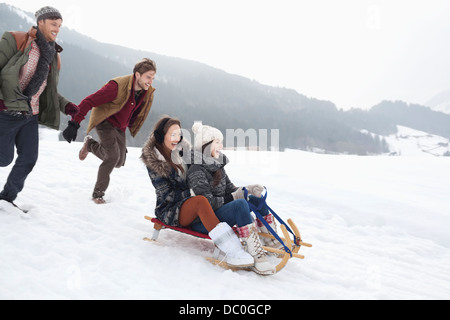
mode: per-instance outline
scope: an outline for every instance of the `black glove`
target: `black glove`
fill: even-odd
[[[67,142],[71,143],[71,142],[76,140],[78,128],[79,130],[80,126],[81,125],[74,121],[70,121],[68,122],[68,126],[63,132],[63,136]]]

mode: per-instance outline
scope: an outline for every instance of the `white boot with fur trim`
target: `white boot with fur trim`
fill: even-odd
[[[269,262],[267,258],[267,253],[262,247],[261,242],[257,233],[257,230],[253,223],[243,227],[237,228],[237,230],[240,239],[243,244],[244,248],[254,259],[255,264],[252,270],[259,274],[264,275],[271,275],[276,273],[276,267]]]
[[[245,252],[238,238],[231,227],[226,223],[222,222],[217,225],[214,229],[210,231],[208,235],[212,239],[214,243],[226,256],[225,261],[228,265],[232,267],[243,268],[250,267],[254,266],[254,259],[249,253]]]

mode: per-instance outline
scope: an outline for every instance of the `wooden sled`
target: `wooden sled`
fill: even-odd
[[[293,221],[289,218],[288,222],[294,233],[294,239],[292,240],[286,227],[283,223],[280,227],[283,234],[283,238],[278,237],[284,243],[285,247],[290,249],[281,250],[268,247],[264,247],[262,248],[269,252],[276,253],[281,259],[280,263],[276,266],[276,273],[283,269],[291,258],[295,258],[304,259],[304,255],[298,254],[301,246],[312,247],[312,245],[304,242],[301,239],[299,231],[297,227]],[[154,230],[151,238],[144,238],[145,241],[156,242],[162,229],[169,229],[190,235],[196,237],[209,240],[212,240],[208,235],[196,232],[190,229],[186,228],[170,226],[165,224],[158,219],[146,216],[145,219],[151,221],[154,225]],[[235,271],[240,270],[252,270],[249,268],[238,268],[230,266],[220,258],[219,259],[221,251],[216,246],[212,257],[206,257],[206,260],[223,268]],[[260,236],[276,239],[275,235],[260,234]]]

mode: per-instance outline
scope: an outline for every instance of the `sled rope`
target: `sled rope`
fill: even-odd
[[[290,248],[288,248],[284,242],[273,229],[266,221],[263,217],[260,212],[265,204],[269,211],[279,222],[279,223],[285,226],[288,232],[290,232],[294,237],[294,244],[297,244],[299,240],[294,233],[284,221],[268,206],[266,202],[267,196],[267,190],[265,187],[266,193],[259,199],[261,199],[258,206],[254,205],[248,201],[248,190],[244,187],[243,189],[245,198],[248,202],[250,209],[254,212],[256,216],[264,225],[268,230],[282,245],[287,254],[288,253],[292,258],[293,254]]]

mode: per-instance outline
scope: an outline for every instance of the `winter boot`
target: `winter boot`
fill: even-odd
[[[105,204],[106,204],[106,201],[102,198],[104,197],[97,197],[99,198],[94,198],[92,199],[95,204],[100,204],[98,205]]]
[[[209,232],[209,236],[220,250],[226,254],[225,261],[229,266],[241,268],[251,267],[254,266],[254,260],[252,256],[245,252],[239,240],[234,232],[230,226],[226,223],[222,222],[217,225],[214,229]]]
[[[263,275],[270,275],[276,273],[275,266],[270,263],[267,258],[267,253],[262,247],[262,245],[258,235],[256,227],[252,223],[243,227],[237,228],[240,240],[243,242],[244,248],[254,259],[255,264],[252,269],[257,273]]]
[[[89,153],[88,147],[90,139],[91,141],[92,139],[92,137],[88,135],[84,138],[84,143],[82,148],[81,149],[79,153],[79,159],[82,161],[84,161],[88,155]]]
[[[93,199],[94,203],[101,205],[99,204],[105,204],[106,202],[103,197],[104,197],[105,193],[104,191],[101,191],[97,189],[95,189],[92,196],[92,201]]]
[[[264,246],[282,250],[284,250],[284,247],[278,240],[261,236],[260,239],[263,245]],[[269,214],[263,217],[264,219],[273,230],[277,233],[277,227],[276,222],[272,214]],[[258,229],[259,229],[260,233],[265,234],[272,235],[271,233],[266,227],[260,220],[261,219],[256,219]]]

